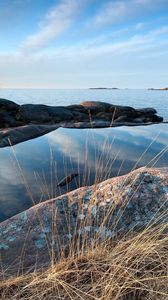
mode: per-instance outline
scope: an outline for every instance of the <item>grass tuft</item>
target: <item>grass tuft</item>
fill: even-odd
[[[168,238],[159,228],[152,231],[148,230],[131,237],[114,242],[108,240],[91,248],[85,249],[85,252],[78,252],[74,258],[73,254],[66,258],[62,258],[59,262],[45,270],[40,271],[18,277],[8,279],[1,282],[0,292],[2,300],[28,300],[69,299],[83,299],[87,300],[94,299],[109,300],[114,299],[129,300],[142,300],[150,299],[155,300],[164,299],[168,299]]]

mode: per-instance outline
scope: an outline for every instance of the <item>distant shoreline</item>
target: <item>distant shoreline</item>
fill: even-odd
[[[87,89],[92,90],[133,90],[130,88],[123,88],[111,87],[113,88],[105,87],[92,87]],[[168,91],[168,87],[164,88],[148,88],[145,90],[154,91]]]
[[[168,87],[164,88],[148,88],[148,90],[149,90],[156,91],[154,90],[159,91],[168,91]]]
[[[66,91],[71,90],[122,90],[120,91],[127,90],[140,90],[145,91],[143,90],[166,91],[168,90],[168,86],[167,88],[134,88],[128,87],[130,88],[124,88],[111,87],[113,88],[107,87],[92,87],[74,88],[65,88],[47,87],[0,87],[0,91],[7,90],[68,90]]]
[[[103,87],[92,87],[88,89],[93,90],[117,90],[120,88],[114,88],[116,87],[111,88]]]

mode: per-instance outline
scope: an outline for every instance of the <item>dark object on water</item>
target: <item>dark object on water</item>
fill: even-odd
[[[71,174],[67,176],[60,181],[57,186],[61,186],[61,187],[68,184],[69,183],[76,177],[80,174],[76,173],[71,173]]]

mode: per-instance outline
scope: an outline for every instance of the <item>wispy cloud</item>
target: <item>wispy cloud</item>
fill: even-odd
[[[148,52],[157,54],[157,51],[160,46],[162,49],[162,44],[164,45],[168,43],[168,38],[166,38],[168,33],[168,26],[164,26],[154,30],[152,30],[144,34],[134,34],[125,40],[123,37],[123,40],[115,42],[111,42],[111,34],[107,35],[107,39],[104,41],[103,37],[92,40],[92,42],[88,41],[84,43],[80,43],[77,45],[62,48],[58,48],[51,52],[50,53],[51,57],[53,55],[59,57],[65,58],[76,57],[76,59],[86,58],[90,57],[94,60],[98,56],[110,54],[112,58],[114,56],[119,56],[123,54],[129,53],[130,54],[140,52],[142,56],[143,54]],[[163,39],[162,41],[162,37],[164,37]]]
[[[24,52],[33,52],[45,47],[52,41],[68,28],[72,23],[79,10],[80,4],[79,5],[79,0],[62,0],[59,5],[57,5],[51,8],[50,9],[44,17],[44,20],[38,24],[38,28],[37,32],[31,35],[24,41],[23,42],[21,46],[21,50]]]
[[[167,0],[118,0],[114,1],[112,0],[110,1],[105,3],[100,10],[93,20],[93,24],[99,26],[118,23],[126,20],[127,19],[134,19],[138,16],[144,15],[155,10],[163,8],[167,6]]]

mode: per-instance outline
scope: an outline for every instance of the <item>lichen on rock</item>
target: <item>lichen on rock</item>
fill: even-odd
[[[71,242],[76,243],[78,240],[87,239],[91,244],[95,237],[99,240],[110,239],[115,239],[120,236],[122,237],[129,233],[140,231],[149,226],[155,226],[167,223],[168,219],[167,211],[168,207],[168,168],[159,169],[147,168],[140,168],[128,174],[107,180],[96,185],[88,187],[83,187],[61,196],[39,204],[5,221],[0,224],[0,249],[2,253],[2,267],[10,272],[13,267],[15,271],[22,260],[22,268],[33,268],[33,266],[40,267],[49,263],[51,258],[51,253],[54,253],[55,259],[59,259],[63,248],[67,254]]]

